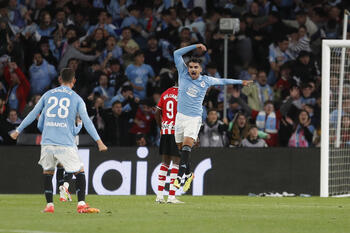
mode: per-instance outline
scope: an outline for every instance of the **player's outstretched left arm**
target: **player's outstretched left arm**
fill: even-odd
[[[42,96],[36,105],[35,105],[34,109],[30,112],[16,129],[11,134],[10,132],[10,137],[15,140],[16,140],[20,133],[29,125],[35,120],[42,110],[44,106],[44,99]]]
[[[78,112],[87,131],[90,135],[96,142],[100,151],[102,152],[107,151],[108,148],[107,147],[100,138],[92,122],[87,113],[86,107],[85,104],[82,99],[80,99],[78,108]]]
[[[254,82],[251,80],[245,80],[227,79],[220,79],[209,76],[207,76],[209,79],[211,87],[213,85],[227,85],[231,84],[235,85],[240,84],[238,85],[248,86]]]

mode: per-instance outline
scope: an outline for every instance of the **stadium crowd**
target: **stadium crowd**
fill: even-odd
[[[228,85],[227,92],[228,106],[223,105],[224,94],[222,86],[210,88],[204,102],[203,124],[199,136],[200,145],[206,147],[242,146],[247,147],[311,147],[319,145],[320,130],[321,40],[341,38],[344,9],[350,9],[350,1],[329,0],[148,0],[0,0],[0,144],[14,144],[8,133],[17,127],[21,121],[31,110],[44,92],[58,85],[57,77],[62,68],[69,67],[75,71],[77,80],[74,90],[85,99],[89,115],[105,143],[110,146],[159,145],[159,132],[154,119],[155,107],[163,91],[172,86],[177,75],[173,59],[173,50],[195,43],[204,43],[208,48],[207,52],[195,51],[191,55],[202,59],[203,71],[208,75],[219,78],[223,76],[224,35],[219,31],[219,20],[223,17],[240,18],[240,30],[228,38],[228,78],[256,81],[253,85],[242,88]],[[30,133],[39,133],[35,121],[25,132]],[[227,117],[223,119],[223,111],[227,112]]]

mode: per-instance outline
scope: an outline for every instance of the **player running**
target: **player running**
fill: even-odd
[[[166,178],[171,161],[173,161],[170,176],[170,180],[169,195],[166,203],[181,204],[179,203],[185,203],[179,200],[175,197],[176,188],[174,186],[174,181],[177,175],[179,168],[180,157],[177,146],[175,140],[174,133],[175,119],[177,111],[177,99],[178,93],[177,80],[175,86],[168,89],[161,95],[157,108],[155,115],[155,118],[160,129],[161,136],[160,140],[159,153],[162,157],[162,161],[160,169],[158,175],[158,193],[156,198],[156,202],[161,203],[165,203],[163,192],[165,184]]]
[[[61,71],[59,79],[61,86],[48,91],[44,94],[34,108],[22,122],[16,130],[9,135],[14,139],[17,139],[18,135],[22,132],[24,128],[31,124],[40,113],[43,117],[44,126],[43,126],[41,146],[41,155],[39,163],[43,168],[45,195],[47,203],[46,207],[43,212],[54,212],[52,179],[56,164],[61,163],[67,173],[73,173],[76,179],[78,203],[77,208],[77,213],[98,213],[99,209],[89,207],[85,202],[85,196],[86,180],[83,166],[78,154],[74,133],[76,117],[79,114],[87,131],[96,142],[100,151],[106,151],[107,148],[100,138],[96,130],[87,113],[85,104],[81,97],[72,90],[76,81],[74,73],[72,69],[66,68]]]
[[[185,181],[183,185],[183,191],[185,192],[189,189],[194,176],[190,169],[189,158],[191,150],[197,137],[201,125],[202,109],[202,104],[207,90],[210,86],[217,85],[236,84],[249,85],[252,81],[228,79],[219,79],[205,75],[201,75],[202,69],[201,64],[201,60],[197,58],[190,58],[186,65],[182,57],[182,56],[188,52],[197,48],[206,51],[206,47],[202,44],[196,44],[179,49],[174,52],[174,60],[179,76],[179,81],[178,100],[175,130],[175,139],[179,149],[181,150],[181,158],[179,172],[177,177],[174,182],[175,188],[180,188],[182,177],[185,173]]]

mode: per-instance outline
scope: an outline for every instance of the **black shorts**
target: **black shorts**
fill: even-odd
[[[173,134],[170,134],[166,135],[161,135],[160,142],[159,150],[159,154],[162,155],[176,156],[180,157],[179,152],[175,141],[175,137]]]

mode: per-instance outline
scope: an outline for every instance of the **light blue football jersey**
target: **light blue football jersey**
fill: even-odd
[[[188,69],[182,57],[181,56],[194,49],[196,49],[196,45],[191,45],[174,51],[174,58],[175,64],[177,68],[179,76],[178,80],[179,84],[178,101],[177,110],[178,112],[188,116],[194,116],[192,117],[202,116],[202,104],[208,88],[211,86],[215,85],[238,84],[242,84],[242,80],[226,79],[219,79],[209,76],[205,75],[201,75],[195,80],[192,79],[188,71]]]
[[[34,121],[36,117],[40,114],[39,129],[42,128],[42,138],[41,145],[52,145],[71,146],[75,146],[75,142],[76,128],[75,124],[78,113],[87,131],[95,141],[99,140],[100,138],[94,126],[87,113],[86,106],[84,102],[80,96],[67,86],[61,86],[46,92],[41,98],[34,108],[21,123],[17,129],[20,133],[26,127]]]

